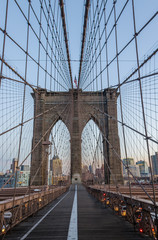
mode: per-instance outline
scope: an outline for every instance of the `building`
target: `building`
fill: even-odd
[[[14,175],[12,174],[16,172],[12,172],[14,171],[17,170],[17,176],[17,182],[16,186],[19,187],[28,186],[29,184],[29,180],[30,174],[29,165],[22,165],[20,169],[21,170],[18,170],[17,169],[17,166],[15,161],[13,159],[13,164],[11,166],[12,169],[6,171],[6,173],[2,175],[0,175],[0,188],[6,183],[5,188],[11,188],[15,187],[15,177],[15,173]],[[15,162],[15,166],[14,164]]]
[[[138,161],[137,160],[136,164],[139,168],[141,178],[142,177],[148,177],[149,173],[148,169],[148,165],[147,165],[146,161],[142,160]]]
[[[52,173],[54,176],[58,176],[62,175],[62,162],[61,158],[60,160],[58,156],[54,156],[53,158],[52,167]]]
[[[57,155],[53,157],[54,158],[50,160],[50,173],[51,171],[50,178],[52,175],[52,184],[56,184],[54,185],[58,184],[59,181],[61,181],[62,173],[62,161]]]
[[[129,166],[129,168],[130,172],[134,175],[132,176],[139,177],[140,177],[140,174],[139,167],[135,165],[133,166]],[[130,175],[131,175],[131,174],[130,173]]]
[[[48,185],[52,185],[52,171],[49,171],[48,178]]]
[[[128,172],[126,168],[128,165],[130,172],[131,172],[133,176],[137,177],[141,177],[140,176],[139,166],[135,165],[134,163],[134,159],[132,158],[125,158],[127,159],[123,159],[123,176],[126,177],[128,176]],[[130,173],[130,177],[132,177],[131,175]]]
[[[13,158],[13,160],[11,166],[12,173],[15,173],[18,166],[18,159],[17,158]]]
[[[101,168],[96,168],[94,178],[95,178],[95,182],[99,184],[102,184],[104,181],[104,167],[102,164]]]
[[[12,173],[10,172],[6,173],[4,175],[0,175],[0,187],[1,189],[3,185],[5,189],[6,188],[13,188],[15,185],[15,177],[13,176],[12,178]],[[5,183],[6,185],[4,186],[4,185]]]
[[[22,165],[21,167],[21,171],[30,171],[30,169],[29,165]]]
[[[158,175],[158,152],[156,152],[154,153],[156,154],[151,156],[152,165],[153,175]]]
[[[4,187],[5,188],[11,188],[15,187],[15,172],[18,171],[18,160],[17,158],[13,158],[11,166],[9,170],[6,170],[6,173],[1,173],[0,178],[0,187],[1,189],[3,185]],[[18,174],[17,175],[18,177]]]
[[[126,177],[128,176],[128,173],[126,167],[128,166],[130,169],[130,166],[134,166],[134,159],[132,158],[126,158],[122,160],[123,164],[123,176]]]
[[[29,184],[30,172],[29,165],[22,165],[20,169],[21,170],[17,172],[17,185],[18,187],[22,186],[22,187],[30,185]]]
[[[127,159],[123,159],[123,163],[126,165],[128,165],[131,166],[129,165],[133,166],[134,164],[134,159],[132,158],[125,158]]]

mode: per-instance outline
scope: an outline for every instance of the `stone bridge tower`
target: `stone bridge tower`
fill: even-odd
[[[51,130],[58,120],[62,120],[69,130],[71,139],[71,176],[72,182],[81,182],[81,135],[84,128],[90,119],[93,119],[102,133],[103,141],[105,176],[105,183],[113,183],[116,181],[119,183],[123,183],[122,172],[122,168],[120,160],[120,147],[117,122],[117,100],[118,94],[112,89],[106,89],[104,93],[98,92],[84,92],[81,90],[69,90],[69,92],[48,92],[42,89],[37,93],[32,94],[34,99],[34,116],[40,115],[34,121],[34,127],[32,149],[33,149],[31,163],[31,185],[43,185],[47,183],[48,165],[48,146],[46,143],[48,142]],[[108,171],[107,163],[110,165],[111,173]],[[113,147],[118,154],[117,156],[114,152]],[[108,117],[108,115],[114,117],[115,119]],[[69,107],[71,111],[67,111]]]

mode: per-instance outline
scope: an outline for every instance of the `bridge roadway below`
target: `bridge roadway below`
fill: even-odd
[[[116,215],[111,209],[103,207],[97,200],[90,195],[82,185],[71,185],[70,190],[39,211],[33,216],[22,222],[7,233],[3,238],[9,240],[15,240],[19,239],[22,240],[26,239],[32,240],[36,239],[36,240],[40,239],[44,240],[48,239],[59,240],[103,240],[128,240],[136,240],[151,239],[147,237],[142,235],[134,231],[133,226],[126,221],[121,217]]]

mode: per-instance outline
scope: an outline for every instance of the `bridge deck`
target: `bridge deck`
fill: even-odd
[[[142,236],[138,233],[134,232],[133,227],[127,222],[120,217],[115,215],[111,209],[102,207],[92,196],[88,194],[84,187],[79,184],[76,189],[75,186],[71,186],[70,191],[66,193],[38,212],[38,213],[24,221],[17,226],[11,231],[7,233],[4,239],[13,240],[22,239],[58,239],[63,240],[68,239],[68,240],[72,239],[87,240],[91,239],[100,240],[104,239],[109,240],[129,240],[150,239]],[[77,197],[77,201],[75,201],[74,195],[78,196]],[[76,237],[78,234],[78,238]]]

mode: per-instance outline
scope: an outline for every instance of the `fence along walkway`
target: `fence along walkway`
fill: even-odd
[[[138,233],[139,232],[134,232],[133,226],[126,221],[114,214],[111,209],[102,207],[99,202],[90,195],[88,193],[82,185],[75,186],[71,186],[70,191],[69,191],[41,210],[36,214],[28,219],[24,221],[17,226],[11,231],[7,233],[4,239],[13,240],[22,239],[20,240],[29,239],[59,239],[63,240],[68,239],[68,240],[75,239],[84,240],[95,239],[99,240],[103,239],[110,240],[120,240],[151,239],[143,236]],[[76,209],[76,203],[77,205],[77,212]]]

